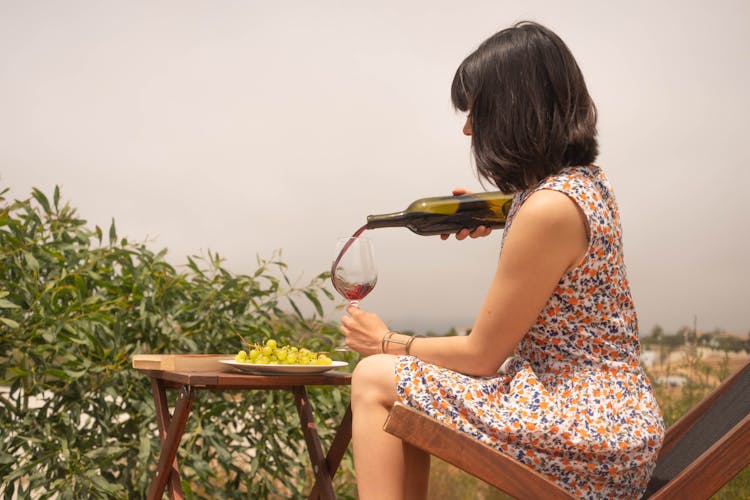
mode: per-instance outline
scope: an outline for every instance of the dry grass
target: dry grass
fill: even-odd
[[[431,468],[429,488],[429,498],[437,500],[504,500],[512,498],[478,479],[443,461],[433,457],[431,463]]]

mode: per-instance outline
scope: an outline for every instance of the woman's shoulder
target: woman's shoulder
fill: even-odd
[[[601,168],[595,165],[565,167],[556,174],[550,175],[531,188],[516,194],[509,218],[511,222],[515,219],[515,215],[523,206],[525,214],[549,211],[549,216],[553,217],[564,213],[572,208],[583,213],[587,225],[592,214],[601,203],[603,197],[602,186],[609,186]]]
[[[532,191],[519,209],[519,219],[523,219],[527,224],[532,223],[548,230],[555,228],[565,228],[565,232],[577,226],[581,221],[581,208],[574,198],[561,190],[549,189],[540,189]]]
[[[545,178],[533,191],[550,190],[562,192],[571,198],[588,213],[603,201],[611,197],[611,188],[608,180],[602,169],[594,164],[585,166],[567,167],[558,173]]]
[[[512,251],[503,247],[503,255],[508,250],[512,263],[527,262],[526,257],[537,256],[553,267],[547,269],[555,275],[557,280],[582,260],[588,246],[588,223],[585,215],[578,204],[569,196],[557,190],[541,189],[531,193],[519,208],[511,231],[513,235],[507,238],[508,245],[513,241]],[[542,272],[540,266],[533,272]],[[518,254],[524,257],[516,261]],[[549,251],[554,252],[554,257],[550,256]]]

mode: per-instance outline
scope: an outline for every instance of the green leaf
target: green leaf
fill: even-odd
[[[9,301],[4,299],[0,299],[0,308],[21,308],[18,305]]]
[[[44,372],[48,375],[65,381],[70,380],[70,378],[65,371],[60,369],[54,368],[49,368]]]
[[[109,458],[118,456],[122,454],[124,450],[122,446],[110,446],[106,447],[96,447],[89,450],[85,453],[85,456],[93,460],[101,460]]]
[[[323,308],[321,303],[315,294],[315,292],[311,290],[304,290],[304,294],[313,304],[318,315],[323,316],[324,314]]]
[[[56,185],[54,189],[53,199],[54,205],[56,212],[57,212],[59,208],[60,192],[59,185]]]
[[[15,480],[27,476],[28,472],[26,467],[20,467],[15,470],[3,478],[6,484],[11,484]]]
[[[72,379],[77,379],[82,377],[88,373],[88,369],[76,370],[64,369],[64,373],[69,377]]]
[[[143,463],[147,463],[151,450],[151,438],[146,434],[140,435],[138,455],[139,462]]]
[[[117,236],[114,217],[112,220],[109,230],[109,242],[110,246],[112,246],[116,244]]]
[[[290,297],[288,297],[287,300],[292,307],[299,319],[304,319],[304,316],[301,311],[298,307],[294,300]]]
[[[36,272],[38,272],[40,267],[38,262],[36,258],[30,253],[28,252],[24,252],[24,257],[27,264],[30,269]]]
[[[32,195],[39,203],[47,214],[51,213],[49,201],[45,195],[37,188],[32,188]]]
[[[13,366],[15,367],[12,367],[8,368],[8,370],[17,376],[22,377],[24,377],[28,375],[28,371],[25,370],[21,368]],[[1,321],[4,318],[0,318]]]
[[[16,458],[9,454],[2,451],[0,451],[0,464],[4,465],[11,464],[15,462],[16,462]]]
[[[9,327],[14,329],[19,328],[19,324],[15,321],[11,319],[2,317],[0,317],[0,321]]]
[[[114,483],[108,481],[101,477],[100,472],[96,471],[89,470],[86,474],[88,478],[98,490],[109,495],[113,495],[121,491],[122,487]]]

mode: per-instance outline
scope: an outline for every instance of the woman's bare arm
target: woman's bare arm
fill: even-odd
[[[502,361],[511,354],[522,337],[534,323],[562,276],[580,263],[588,248],[588,240],[585,217],[573,200],[560,192],[549,190],[540,190],[530,196],[519,210],[506,237],[495,274],[470,335],[463,337],[418,338],[411,344],[411,353],[426,361],[463,373],[474,375],[489,375],[495,373]],[[380,353],[382,336],[388,329],[375,314],[356,309],[349,311],[351,316],[343,317],[341,331],[347,336],[347,345],[364,354]],[[399,350],[389,343],[388,353],[403,354],[403,349]]]

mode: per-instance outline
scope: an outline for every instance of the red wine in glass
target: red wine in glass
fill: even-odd
[[[349,300],[351,304],[356,305],[373,289],[376,283],[376,280],[364,283],[351,283],[346,281],[338,276],[334,276],[333,281],[334,288],[344,297]]]

